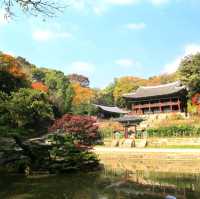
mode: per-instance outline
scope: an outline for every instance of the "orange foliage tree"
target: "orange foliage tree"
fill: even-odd
[[[129,76],[124,76],[126,77],[122,77],[115,80],[115,84],[113,92],[114,100],[116,105],[121,106],[123,107],[124,103],[122,98],[123,94],[130,93],[130,92],[134,92],[139,86],[147,84],[145,79]]]
[[[21,65],[20,64],[17,60],[17,59],[9,55],[5,54],[0,54],[0,69],[1,71],[5,71],[10,73],[16,77],[18,77],[24,79],[25,79],[26,76]]]
[[[172,73],[174,74],[164,74],[157,76],[150,77],[147,81],[147,85],[150,86],[154,86],[158,85],[165,84],[179,80],[178,79],[178,77],[176,73]]]
[[[95,93],[91,88],[83,87],[78,83],[72,83],[72,87],[74,91],[74,96],[72,104],[76,106],[81,104],[85,104],[90,103],[95,96]]]
[[[32,83],[31,87],[36,90],[42,91],[47,93],[48,91],[48,87],[46,86],[41,82],[36,82]]]

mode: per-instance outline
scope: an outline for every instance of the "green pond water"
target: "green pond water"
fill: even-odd
[[[152,169],[149,162],[145,168],[140,170],[136,167],[137,161],[127,167],[124,165],[119,167],[118,165],[122,165],[122,159],[119,163],[116,159],[107,163],[105,160],[105,169],[98,172],[72,174],[52,176],[46,175],[36,175],[28,177],[17,175],[10,175],[3,173],[0,174],[0,199],[140,199],[165,199],[165,197],[169,195],[174,196],[178,199],[200,199],[200,173],[191,171],[186,172],[181,168],[175,172],[171,170],[169,171],[161,171],[154,168]],[[170,162],[170,167],[177,163]],[[141,166],[146,163],[140,162]],[[169,166],[169,161],[165,163]],[[166,164],[162,163],[162,167]],[[191,162],[188,164],[192,165]],[[159,165],[159,160],[157,164]]]

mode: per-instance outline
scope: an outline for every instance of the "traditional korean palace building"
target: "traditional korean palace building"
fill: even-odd
[[[126,94],[123,96],[127,103],[127,108],[131,109],[132,113],[132,114],[136,115],[153,114],[159,113],[180,112],[187,113],[187,90],[185,86],[181,85],[180,81],[179,81],[171,83],[157,86],[140,87],[133,93]]]

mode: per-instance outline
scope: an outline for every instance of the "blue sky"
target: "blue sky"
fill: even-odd
[[[200,26],[199,24],[200,14],[199,10],[200,6],[200,0],[67,0],[68,6],[63,13],[56,18],[43,21],[39,18],[19,14],[14,20],[8,22],[3,19],[3,10],[0,10],[0,50],[16,56],[21,56],[38,66],[52,68],[61,70],[66,74],[74,72],[88,76],[90,79],[92,87],[103,87],[112,82],[113,78],[128,75],[134,76],[147,77],[164,73],[170,73],[176,70],[178,65],[183,57],[189,54],[193,54],[200,51]]]

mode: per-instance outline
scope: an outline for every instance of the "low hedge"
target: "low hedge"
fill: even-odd
[[[150,137],[193,137],[200,136],[200,127],[196,127],[189,125],[182,125],[178,126],[172,126],[168,127],[152,128],[147,130],[149,138]]]

